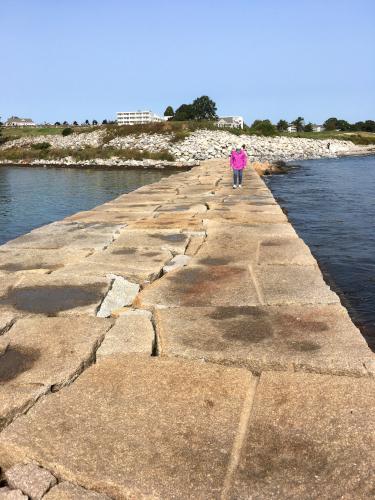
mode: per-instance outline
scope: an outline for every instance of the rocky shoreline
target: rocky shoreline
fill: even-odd
[[[34,137],[28,137],[7,142],[1,147],[0,151],[5,151],[14,148],[25,148],[25,152],[34,145],[47,142],[52,148],[72,151],[72,155],[63,157],[59,159],[38,159],[30,161],[25,160],[13,161],[5,159],[1,160],[0,164],[39,165],[73,167],[147,168],[188,168],[198,165],[200,161],[225,158],[236,145],[245,145],[248,152],[250,162],[273,164],[280,161],[285,162],[311,159],[330,158],[353,155],[375,154],[375,146],[358,146],[349,141],[308,139],[281,136],[271,137],[241,135],[237,136],[226,131],[199,130],[188,135],[185,139],[176,142],[176,138],[173,133],[167,134],[145,134],[118,136],[106,143],[104,131],[100,130],[87,133],[73,134],[66,137],[53,135]],[[156,153],[164,151],[175,157],[174,161],[147,159],[140,160],[124,159],[116,155],[109,158],[97,158],[77,161],[74,157],[74,152],[83,150],[88,147],[117,150],[135,150],[147,153]]]

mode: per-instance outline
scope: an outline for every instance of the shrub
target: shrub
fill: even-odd
[[[255,134],[258,135],[268,136],[272,136],[276,135],[277,131],[275,126],[268,120],[255,120],[251,127],[250,131]]]
[[[51,147],[51,144],[47,142],[43,142],[39,143],[36,143],[31,145],[31,148],[37,150],[42,150],[40,151],[47,150]]]
[[[73,133],[73,129],[69,127],[67,127],[62,130],[62,136],[64,136],[64,137],[72,134]]]
[[[190,135],[190,132],[187,130],[182,130],[182,129],[176,131],[170,141],[171,143],[175,143],[183,141]]]

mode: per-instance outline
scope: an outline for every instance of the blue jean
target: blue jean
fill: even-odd
[[[233,183],[234,185],[238,185],[242,184],[243,169],[239,170],[233,169]]]

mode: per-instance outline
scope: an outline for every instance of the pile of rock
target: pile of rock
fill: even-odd
[[[99,167],[117,167],[133,169],[136,168],[151,169],[186,168],[196,166],[200,163],[198,160],[181,160],[177,161],[155,160],[151,159],[135,160],[130,159],[126,160],[117,157],[113,157],[109,159],[100,159],[100,158],[88,160],[82,160],[78,161],[71,156],[69,156],[58,159],[49,160],[45,159],[37,159],[33,160],[32,165],[67,166],[92,167],[98,166]],[[0,160],[0,164],[8,164],[9,160]],[[28,162],[20,160],[18,164],[28,163]]]
[[[309,159],[325,157],[335,157],[342,154],[354,154],[364,148],[354,145],[351,141],[306,139],[289,137],[264,137],[243,135],[237,136],[225,131],[216,131],[200,130],[192,134],[182,142],[172,145],[169,150],[176,158],[184,160],[190,158],[201,160],[205,160],[213,158],[221,158],[229,155],[231,150],[237,145],[245,145],[248,151],[250,161],[272,161],[281,160],[285,161]]]
[[[107,144],[105,146],[114,148],[119,149],[133,149],[144,150],[150,152],[159,152],[163,150],[170,149],[170,142],[173,137],[173,134],[148,134],[144,133],[139,135],[130,135],[121,137],[117,137],[113,139]]]
[[[33,144],[44,143],[49,143],[53,149],[63,149],[65,148],[75,150],[81,149],[88,146],[96,148],[102,145],[105,133],[104,129],[91,132],[83,133],[74,133],[65,137],[61,135],[46,135],[34,137],[25,137],[11,141],[6,142],[1,149],[29,147]]]
[[[51,135],[18,139],[5,143],[2,149],[14,147],[29,147],[33,144],[44,142],[48,142],[52,148],[63,148],[75,150],[84,148],[88,146],[96,148],[103,147],[109,147],[120,150],[133,149],[154,153],[165,150],[172,154],[179,164],[189,165],[200,160],[216,159],[228,157],[232,149],[238,145],[246,145],[250,161],[267,162],[299,160],[360,154],[367,152],[374,151],[374,147],[358,146],[349,141],[307,139],[282,136],[272,137],[241,135],[237,136],[227,131],[219,130],[197,130],[181,141],[175,142],[173,133],[161,134],[146,134],[146,133],[115,137],[109,143],[105,142],[106,131],[102,129],[91,132],[79,134],[75,133],[66,137],[59,135]],[[109,163],[111,164],[128,166],[129,162],[112,157]],[[83,164],[100,164],[107,165],[107,160],[98,160],[83,162]],[[163,161],[163,165],[174,165],[174,163]],[[132,159],[131,163],[136,164]],[[49,163],[45,161],[41,163]]]

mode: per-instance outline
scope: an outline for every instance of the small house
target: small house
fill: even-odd
[[[220,117],[216,125],[220,128],[239,128],[243,129],[244,123],[243,117],[241,116],[228,116],[224,117]]]
[[[35,127],[36,125],[31,118],[21,118],[14,116],[12,116],[6,121],[4,125],[7,127],[26,127],[30,126]]]

